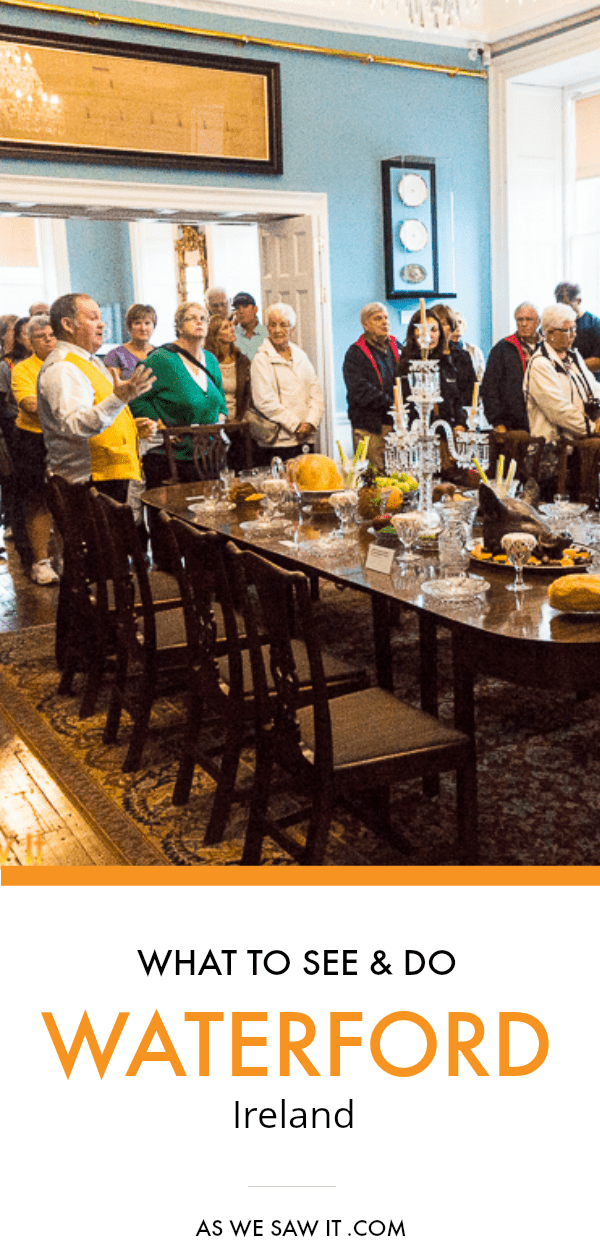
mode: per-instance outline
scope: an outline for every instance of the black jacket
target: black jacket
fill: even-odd
[[[364,429],[375,434],[380,434],[383,424],[387,425],[391,423],[389,412],[393,404],[393,392],[394,382],[398,374],[398,366],[391,347],[385,352],[368,345],[381,374],[381,381],[365,353],[358,344],[354,343],[347,351],[343,366],[343,373],[347,391],[348,417],[352,426]]]
[[[518,349],[508,339],[503,339],[491,349],[481,387],[481,395],[487,420],[493,426],[504,425],[507,430],[529,430],[526,404],[523,391],[524,369]]]

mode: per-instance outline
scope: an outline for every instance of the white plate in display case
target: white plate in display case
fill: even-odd
[[[417,252],[423,250],[427,245],[429,241],[429,233],[427,228],[421,220],[417,219],[406,219],[400,224],[399,234],[400,240],[405,249],[411,252]]]
[[[426,182],[423,177],[415,173],[408,173],[401,178],[398,187],[398,194],[402,202],[407,205],[416,207],[422,205],[426,200],[428,196],[428,187]]]

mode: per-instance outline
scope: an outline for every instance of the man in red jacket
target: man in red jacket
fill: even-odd
[[[380,470],[384,470],[385,437],[393,428],[389,413],[393,404],[394,384],[398,374],[399,352],[395,338],[390,335],[390,324],[386,308],[382,303],[374,302],[363,307],[360,316],[364,331],[360,338],[348,348],[344,361],[343,372],[347,390],[348,416],[352,425],[354,449],[364,436],[369,435],[368,459]]]
[[[523,388],[524,377],[529,360],[539,343],[539,315],[537,310],[530,302],[523,302],[515,309],[516,332],[498,342],[491,350],[481,386],[481,395],[487,420],[494,427],[501,431],[512,430],[530,430]]]

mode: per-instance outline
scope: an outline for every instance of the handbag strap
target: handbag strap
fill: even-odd
[[[162,346],[161,348],[175,355],[184,357],[194,365],[201,368],[209,379],[217,389],[225,402],[225,397],[223,388],[204,364],[192,354],[175,343],[169,343]]]

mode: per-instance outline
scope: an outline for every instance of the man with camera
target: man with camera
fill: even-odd
[[[531,434],[536,437],[543,436],[546,441],[543,453],[539,480],[549,488],[554,480],[558,465],[558,440],[561,435],[578,439],[593,436],[600,432],[600,385],[590,371],[578,351],[572,348],[576,330],[576,319],[573,309],[569,305],[557,304],[547,307],[541,314],[542,342],[529,361],[523,384]]]

